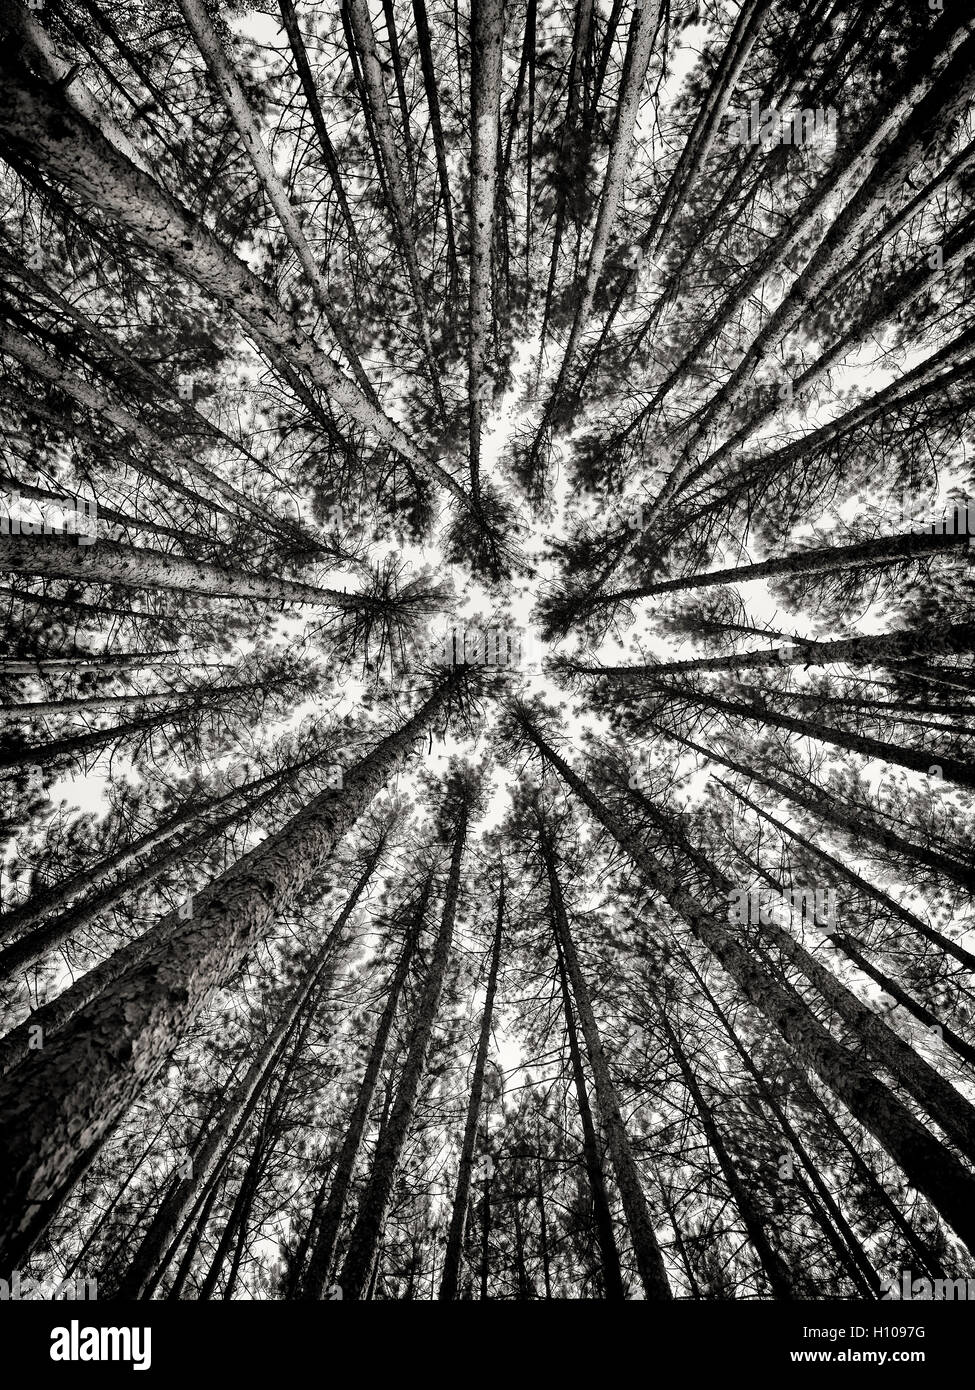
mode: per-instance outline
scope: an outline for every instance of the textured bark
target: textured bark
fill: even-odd
[[[758,579],[838,572],[853,568],[883,566],[945,552],[968,543],[965,534],[923,532],[876,538],[841,546],[816,547],[757,562],[630,587],[601,594],[593,603],[593,607],[625,601],[631,601],[665,593],[680,592],[726,584],[745,583]],[[725,669],[719,666],[700,667],[693,664],[689,669]],[[848,639],[848,644],[858,641],[877,641],[873,638]],[[812,644],[822,649],[829,644]],[[688,669],[683,662],[679,669]],[[757,659],[749,664],[760,664]]]
[[[204,1139],[199,1139],[191,1157],[192,1175],[180,1179],[158,1211],[113,1295],[120,1300],[148,1297],[157,1283],[160,1263],[189,1213],[250,1117],[303,1010],[327,989],[335,972],[336,957],[345,929],[380,860],[385,843],[381,841],[367,862],[343,908],[301,981],[280,1011],[279,1017]]]
[[[67,99],[78,114],[95,126],[107,140],[143,171],[147,167],[144,158],[131,142],[112,114],[101,105],[71,64],[60,56],[43,26],[31,11],[17,0],[0,0],[0,29],[6,31],[13,47],[19,46],[33,68],[50,82],[62,84]],[[70,81],[64,81],[73,72]]]
[[[351,339],[331,300],[326,282],[285,187],[275,172],[269,151],[263,140],[234,67],[225,53],[202,0],[178,0],[183,16],[205,61],[212,80],[238,133],[261,185],[268,198],[336,339],[364,394],[371,404],[378,407],[378,401]]]
[[[494,327],[491,312],[491,255],[494,238],[498,167],[498,143],[503,31],[503,0],[472,0],[472,86],[471,95],[472,149],[470,225],[471,256],[469,313],[470,321],[468,375],[471,492],[476,502],[479,497],[479,466],[483,411],[490,398],[491,383],[487,371]]]
[[[416,447],[400,427],[367,400],[363,394],[309,338],[248,268],[216,240],[212,233],[165,190],[122,157],[92,126],[77,117],[56,88],[31,77],[5,53],[0,60],[0,128],[17,149],[27,151],[79,197],[128,229],[144,245],[221,302],[230,306],[259,344],[281,354],[299,372],[304,372],[356,422],[401,454],[420,473],[445,487],[462,503],[468,502],[463,489],[446,470]]]
[[[324,792],[194,898],[192,919],[177,922],[166,943],[129,971],[108,992],[81,1011],[51,1043],[7,1074],[0,1084],[0,1115],[11,1139],[0,1175],[0,1256],[15,1264],[32,1246],[125,1111],[160,1070],[175,1043],[186,1033],[214,991],[235,975],[258,942],[312,874],[318,871],[382,786],[406,760],[419,737],[430,729],[452,692],[465,677],[453,673],[400,729],[386,737],[345,775],[343,790]]]
[[[450,955],[468,823],[469,804],[466,797],[459,811],[440,925],[430,958],[428,972],[391,1114],[377,1144],[372,1171],[360,1202],[359,1210],[338,1282],[346,1299],[360,1299],[368,1284],[400,1157],[414,1114],[430,1041],[437,1015]]]
[[[527,738],[632,860],[650,887],[659,891],[724,968],[745,995],[792,1046],[803,1063],[813,1069],[855,1117],[875,1136],[912,1182],[971,1250],[975,1247],[975,1178],[860,1061],[856,1054],[839,1044],[813,1015],[795,991],[772,977],[756,957],[733,938],[718,916],[706,909],[672,875],[655,861],[636,835],[628,830],[524,717],[519,720]]]
[[[571,1067],[583,1137],[583,1158],[593,1204],[593,1212],[599,1246],[605,1298],[611,1301],[621,1301],[624,1297],[621,1267],[606,1187],[605,1176],[584,1074],[567,971],[553,906],[552,914],[556,953]]]
[[[303,603],[345,610],[361,610],[377,606],[369,598],[202,561],[100,539],[90,547],[71,544],[74,538],[51,535],[0,535],[0,570],[53,579],[69,579],[85,584],[108,583],[139,590],[173,590],[211,597],[233,597],[273,603]]]
[[[541,843],[559,940],[592,1070],[597,1107],[616,1178],[643,1289],[647,1300],[669,1300],[672,1295],[638,1170],[634,1160],[594,1014],[588,987],[581,969],[569,925],[555,862],[554,846],[543,832]]]
[[[321,1188],[328,1191],[308,1265],[300,1281],[298,1298],[317,1301],[322,1298],[331,1269],[336,1243],[345,1214],[348,1197],[396,1013],[412,962],[428,904],[432,885],[429,877],[421,889],[412,912],[405,941],[390,982],[364,1073],[356,1092],[356,1099],[330,1179]]]
[[[500,961],[502,934],[504,924],[505,894],[504,872],[502,866],[499,881],[497,918],[478,1043],[476,1048],[455,1192],[439,1290],[440,1300],[451,1300],[456,1298],[469,1198],[473,1159],[487,1057],[493,1023],[493,1011]]]

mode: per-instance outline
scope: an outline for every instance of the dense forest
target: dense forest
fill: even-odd
[[[975,512],[971,430],[975,400],[975,13],[948,0],[419,0],[220,0],[0,0],[0,776],[4,788],[0,917],[0,1274],[91,1283],[103,1300],[877,1300],[909,1283],[975,1279]]]

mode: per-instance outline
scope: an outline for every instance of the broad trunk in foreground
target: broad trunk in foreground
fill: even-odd
[[[464,676],[452,672],[401,729],[389,735],[347,772],[342,791],[325,791],[194,898],[191,918],[182,921],[178,912],[163,920],[174,928],[161,945],[78,1014],[58,1037],[9,1072],[0,1083],[0,1117],[9,1140],[0,1178],[0,1265],[15,1267],[29,1251],[124,1114],[160,1070],[176,1043],[187,1033],[216,990],[233,978],[276,919],[320,868],[385,783],[406,762],[418,738],[429,731]]]
[[[284,1005],[277,1020],[257,1052],[243,1078],[231,1094],[205,1139],[191,1156],[191,1171],[168,1193],[113,1294],[117,1299],[126,1300],[151,1296],[171,1245],[180,1233],[181,1226],[243,1128],[264,1091],[302,1013],[314,995],[319,995],[334,973],[335,953],[348,921],[372,875],[379,856],[372,855],[339,916],[299,984]]]

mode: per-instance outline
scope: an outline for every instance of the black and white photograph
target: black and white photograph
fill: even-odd
[[[330,1376],[332,1338],[394,1357],[454,1330],[456,1367],[501,1355],[511,1329],[571,1346],[625,1330],[694,1369],[793,1376],[796,1364],[938,1367],[952,1338],[969,1345],[975,1252],[975,11],[947,0],[4,0],[0,6],[0,1336],[29,1375],[151,1374],[175,1388],[197,1367],[191,1339],[214,1337],[236,1384],[285,1370],[274,1348],[310,1337]],[[393,1335],[392,1305],[424,1304]]]

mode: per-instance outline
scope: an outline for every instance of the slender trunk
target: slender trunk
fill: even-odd
[[[729,568],[664,580],[601,594],[593,602],[593,607],[634,600],[677,591],[682,592],[719,585],[745,583],[758,579],[784,576],[789,578],[821,573],[833,573],[852,568],[886,566],[947,551],[966,544],[967,536],[962,531],[955,533],[909,533],[857,542],[849,545],[813,548],[770,559]],[[726,669],[719,665],[701,667],[694,663],[681,663],[681,669]],[[876,641],[880,639],[847,639],[848,646],[860,641]],[[728,658],[729,663],[739,664],[742,658]],[[776,661],[776,655],[759,653],[754,656],[769,655],[770,661]],[[824,648],[833,644],[819,643],[811,645]],[[743,664],[762,664],[745,659]]]
[[[738,1210],[750,1241],[775,1297],[781,1300],[793,1300],[797,1296],[793,1276],[781,1255],[772,1246],[761,1214],[748,1189],[741,1179],[719,1129],[713,1112],[702,1091],[677,1035],[663,1007],[658,1004],[657,1017],[665,1034],[670,1052],[677,1064],[702,1126],[711,1152],[717,1160],[729,1192]]]
[[[592,1200],[606,1299],[612,1301],[621,1301],[625,1298],[619,1255],[606,1188],[603,1164],[596,1135],[582,1063],[570,990],[561,943],[557,930],[553,907],[553,929],[572,1073],[583,1136],[583,1156]]]
[[[321,1300],[330,1273],[336,1242],[344,1219],[347,1201],[393,1024],[412,961],[430,896],[431,881],[427,878],[411,913],[406,939],[390,983],[363,1077],[357,1089],[356,1099],[330,1180],[322,1183],[322,1192],[328,1187],[328,1199],[324,1207],[307,1268],[300,1279],[298,1297],[303,1300]]]
[[[343,218],[354,246],[358,244],[358,239],[342,183],[336,156],[329,135],[317,89],[298,24],[297,18],[292,0],[279,0],[279,6],[307,107],[312,119],[322,152],[325,165]]]
[[[648,1300],[669,1300],[672,1295],[638,1170],[634,1160],[593,1011],[589,991],[581,969],[570,929],[556,866],[554,848],[545,828],[541,826],[541,849],[546,868],[556,928],[593,1074],[597,1107],[617,1181],[642,1285]]]
[[[612,138],[597,219],[588,256],[586,270],[567,344],[560,365],[558,377],[550,399],[554,403],[568,382],[580,342],[587,327],[622,195],[624,179],[631,159],[631,151],[638,110],[660,15],[660,0],[637,0],[633,13]]]
[[[384,171],[389,208],[393,223],[397,248],[404,265],[410,287],[417,324],[437,409],[442,421],[447,417],[437,363],[433,351],[408,194],[401,170],[401,158],[396,147],[393,125],[387,101],[379,57],[367,0],[344,0],[360,61],[364,95],[369,106],[378,150]]]
[[[88,890],[96,888],[114,872],[128,868],[140,855],[154,849],[171,835],[199,818],[204,814],[272,783],[276,784],[318,759],[306,759],[283,770],[270,773],[215,796],[189,797],[180,811],[165,819],[141,836],[125,841],[110,854],[57,881],[52,886],[35,889],[27,900],[11,908],[0,916],[0,942],[34,927],[52,913],[66,911],[76,898]]]
[[[937,1029],[940,1036],[949,1047],[971,1067],[975,1067],[975,1047],[968,1043],[947,1024],[943,1024],[933,1012],[911,996],[894,980],[865,958],[862,945],[843,933],[834,933],[828,938],[837,948],[888,995],[929,1029]]]
[[[440,185],[444,206],[449,288],[447,301],[452,306],[455,300],[458,276],[457,253],[453,217],[453,210],[449,186],[440,104],[425,0],[413,0],[413,10],[419,53]]]
[[[970,972],[975,974],[975,957],[956,942],[939,932],[893,898],[797,831],[792,829],[762,809],[742,793],[716,777],[719,783],[727,788],[744,804],[777,830],[788,837],[825,864],[843,880],[851,885],[860,896],[881,906],[891,917],[895,918],[943,952],[950,955]]]
[[[542,1180],[540,1159],[536,1159],[536,1198],[539,1211],[540,1229],[540,1251],[546,1300],[551,1300],[552,1296],[550,1270],[550,1260],[548,1244],[548,1238],[547,1217]]]
[[[926,775],[944,779],[969,788],[975,788],[975,766],[944,754],[895,745],[868,735],[855,733],[815,720],[783,715],[770,708],[762,696],[753,704],[728,700],[700,691],[688,692],[673,690],[664,683],[658,689],[689,703],[730,716],[734,719],[744,718],[764,726],[778,728],[856,753],[866,759],[877,758],[886,763],[904,767]]]
[[[456,1298],[471,1178],[471,1173],[487,1056],[493,1023],[493,1010],[499,969],[505,906],[504,870],[502,864],[499,883],[497,917],[485,998],[470,1090],[455,1193],[438,1298],[442,1300],[451,1300]]]
[[[471,253],[469,315],[470,321],[468,375],[471,494],[477,504],[480,495],[479,472],[483,411],[490,401],[491,382],[486,370],[491,353],[492,318],[491,313],[491,253],[493,243],[498,170],[498,140],[504,18],[502,0],[472,0],[472,79],[471,90],[472,151],[470,229]]]
[[[385,1217],[398,1162],[414,1114],[430,1041],[437,1015],[450,955],[468,823],[469,801],[466,796],[460,808],[440,926],[429,964],[427,977],[418,1008],[417,1017],[389,1121],[378,1142],[370,1177],[363,1194],[339,1281],[345,1298],[360,1299],[365,1289]]]

